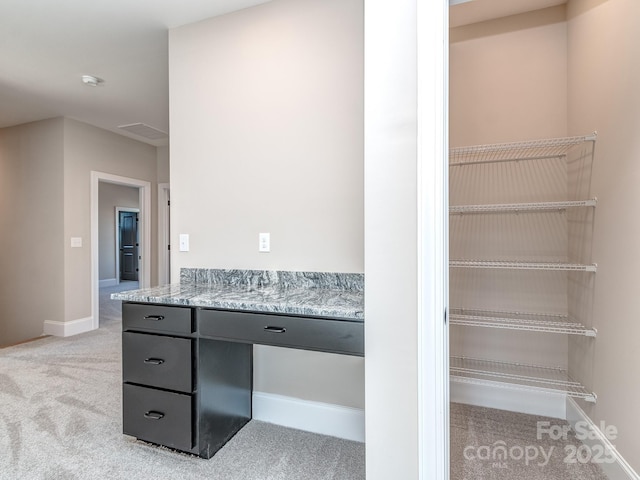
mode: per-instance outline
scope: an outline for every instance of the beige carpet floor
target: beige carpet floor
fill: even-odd
[[[452,404],[450,418],[451,444],[451,480],[470,480],[474,479],[491,480],[607,480],[597,462],[571,463],[573,448],[578,449],[582,444],[573,431],[568,431],[566,438],[554,440],[541,429],[538,436],[538,422],[550,422],[542,425],[569,429],[568,422],[552,418],[458,404]]]

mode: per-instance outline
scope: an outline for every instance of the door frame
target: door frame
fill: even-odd
[[[418,243],[418,281],[420,296],[418,313],[419,479],[449,480],[450,460],[449,330],[448,318],[449,300],[449,139],[448,135],[449,117],[449,9],[450,1],[416,2],[417,29],[417,95],[418,211],[417,219]]]
[[[122,207],[117,207],[116,205],[115,210],[115,266],[116,284],[119,284],[121,280],[120,277],[120,273],[119,269],[120,265],[120,240],[121,242],[119,216],[120,212],[127,212],[136,213],[140,214],[140,208]],[[138,244],[140,239],[140,233],[138,227]],[[138,247],[138,256],[140,257],[140,247]],[[140,281],[140,272],[138,272],[139,279]],[[138,263],[140,266],[140,260],[139,258]]]
[[[139,188],[139,206],[140,212],[138,230],[140,242],[139,259],[139,284],[140,288],[150,287],[151,277],[151,182],[92,170],[90,174],[91,182],[90,189],[91,226],[91,306],[93,329],[99,328],[99,247],[98,243],[99,235],[99,183],[101,182]]]
[[[448,133],[449,117],[449,7],[450,1],[416,2],[417,30],[417,107],[418,201],[417,229],[418,233],[418,289],[421,293],[418,308],[418,339],[419,479],[449,480],[450,460],[449,330],[448,318],[449,296],[449,167],[448,159],[449,141]]]
[[[158,285],[163,285],[171,282],[170,269],[170,250],[165,247],[170,245],[170,208],[169,204],[170,198],[170,183],[160,183],[158,186]]]

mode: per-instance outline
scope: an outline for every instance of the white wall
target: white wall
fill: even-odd
[[[116,271],[116,223],[116,207],[139,208],[139,189],[134,187],[130,187],[108,183],[100,182],[99,187],[99,280],[112,279],[118,279],[120,273]]]
[[[170,179],[170,169],[169,146],[161,146],[157,148],[157,183],[169,183]]]
[[[157,155],[155,147],[65,117],[64,122],[64,243],[65,301],[65,321],[73,321],[91,317],[91,259],[90,238],[91,232],[90,191],[90,171],[96,171],[148,181],[155,185],[157,172]],[[155,280],[157,261],[157,255],[150,253],[152,285]],[[83,248],[70,248],[70,237],[81,237],[83,241]],[[156,251],[157,234],[153,226],[152,231],[152,252]],[[152,218],[156,218],[156,200],[152,204]],[[154,187],[151,198],[156,199],[157,195]]]
[[[453,147],[565,136],[567,131],[567,31],[565,6],[560,6],[455,28],[450,31],[450,143]],[[568,232],[564,216],[551,214],[527,214],[507,217],[498,215],[455,215],[450,218],[450,254],[452,259],[567,261]],[[450,300],[452,308],[460,307],[493,310],[567,314],[567,276],[556,272],[468,269],[451,269]],[[450,171],[450,201],[451,205],[563,200],[567,198],[567,173],[558,162],[526,167],[499,164],[477,167],[453,167]],[[451,354],[478,358],[565,367],[568,362],[568,341],[566,336],[504,330],[451,326]]]
[[[0,346],[15,343],[42,335],[44,320],[62,321],[64,316],[64,266],[62,253],[63,247],[63,119],[52,119],[9,128],[0,129],[0,320]]]
[[[451,29],[450,34],[450,143],[452,147],[526,140],[566,135],[567,127],[566,101],[567,97],[567,53],[565,7],[560,6]]]
[[[171,185],[172,244],[177,244],[178,233],[190,234],[190,251],[172,254],[172,277],[176,282],[180,267],[241,268],[354,272],[363,272],[363,5],[361,0],[280,0],[170,31]],[[254,390],[355,407],[364,407],[364,361],[360,358],[264,347],[255,347]],[[258,253],[258,232],[271,232],[271,253]]]
[[[67,118],[57,118],[0,130],[0,167],[2,187],[0,207],[0,220],[3,232],[14,232],[1,235],[4,248],[2,257],[0,343],[17,342],[42,335],[44,322],[50,322],[56,332],[64,330],[62,323],[77,320],[85,320],[91,318],[90,235],[90,174],[92,170],[145,180],[155,183],[157,174],[157,155],[155,147]],[[82,248],[71,248],[71,237],[82,237]],[[158,255],[150,255],[153,282]],[[152,229],[152,252],[155,248],[157,236]]]
[[[637,27],[637,20],[640,16],[640,3],[634,0],[571,0],[568,7],[569,83],[569,134],[598,130],[598,139],[596,144],[592,194],[598,197],[595,219],[593,260],[599,264],[595,282],[594,323],[598,330],[598,339],[588,344],[574,342],[571,346],[571,368],[578,377],[583,376],[592,381],[592,387],[599,397],[596,406],[581,405],[594,421],[616,426],[620,434],[612,442],[636,471],[640,471],[640,443],[637,438],[640,427],[636,394],[640,394],[640,385],[636,380],[640,332],[637,319],[640,306],[636,266],[640,265],[640,223],[636,219],[636,208],[640,203],[640,136],[640,61],[640,31]]]
[[[429,452],[419,452],[418,357],[418,305],[420,300],[418,286],[419,264],[417,241],[419,236],[417,219],[419,198],[417,188],[419,175],[418,164],[416,3],[411,1],[366,4],[365,111],[366,126],[365,149],[365,220],[366,242],[365,259],[366,412],[367,478],[384,479],[393,478],[416,479],[419,473],[419,455]],[[402,32],[390,39],[386,32]]]

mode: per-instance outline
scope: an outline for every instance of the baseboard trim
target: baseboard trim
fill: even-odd
[[[363,409],[311,401],[262,392],[253,392],[253,419],[302,430],[360,442],[365,442],[365,417]]]
[[[105,279],[99,280],[99,288],[109,287],[118,285],[118,280],[115,278],[111,278],[109,279]]]
[[[522,413],[545,416],[562,419],[566,419],[566,406],[565,395],[519,389],[504,388],[478,384],[460,383],[453,381],[450,384],[450,400],[453,402]]]
[[[587,428],[589,435],[581,441],[586,445],[592,448],[597,445],[601,446],[615,461],[611,463],[601,463],[599,464],[605,474],[609,480],[640,480],[639,476],[623,457],[620,454],[615,447],[596,424],[591,420],[574,399],[568,397],[566,406],[567,412],[567,420],[575,431],[577,422],[584,422],[582,426]],[[585,428],[581,428],[581,431],[585,431]]]
[[[45,335],[50,335],[62,337],[67,337],[90,331],[94,329],[93,322],[93,317],[87,317],[85,318],[79,319],[66,322],[62,322],[49,320],[44,321],[43,331]]]

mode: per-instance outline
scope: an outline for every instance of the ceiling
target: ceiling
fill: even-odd
[[[0,0],[0,128],[60,116],[66,116],[158,146],[167,144],[168,138],[151,139],[123,130],[119,126],[141,123],[163,132],[169,132],[168,81],[168,29],[266,2],[271,0],[113,0],[98,2],[75,0]],[[459,5],[451,6],[451,25],[456,26],[514,14],[564,3],[564,0],[451,0]],[[101,78],[105,82],[96,87],[87,86],[80,80],[85,73]]]
[[[155,145],[165,145],[168,139],[150,140],[117,128],[121,125],[142,123],[164,132],[169,130],[167,29],[262,3],[270,0],[119,0],[97,1],[65,0],[0,0],[0,128],[60,116],[69,117]],[[80,81],[84,73],[104,79],[104,83],[96,87],[87,86]]]
[[[550,7],[565,4],[568,0],[450,0],[450,26],[455,27],[508,16],[519,14]]]

